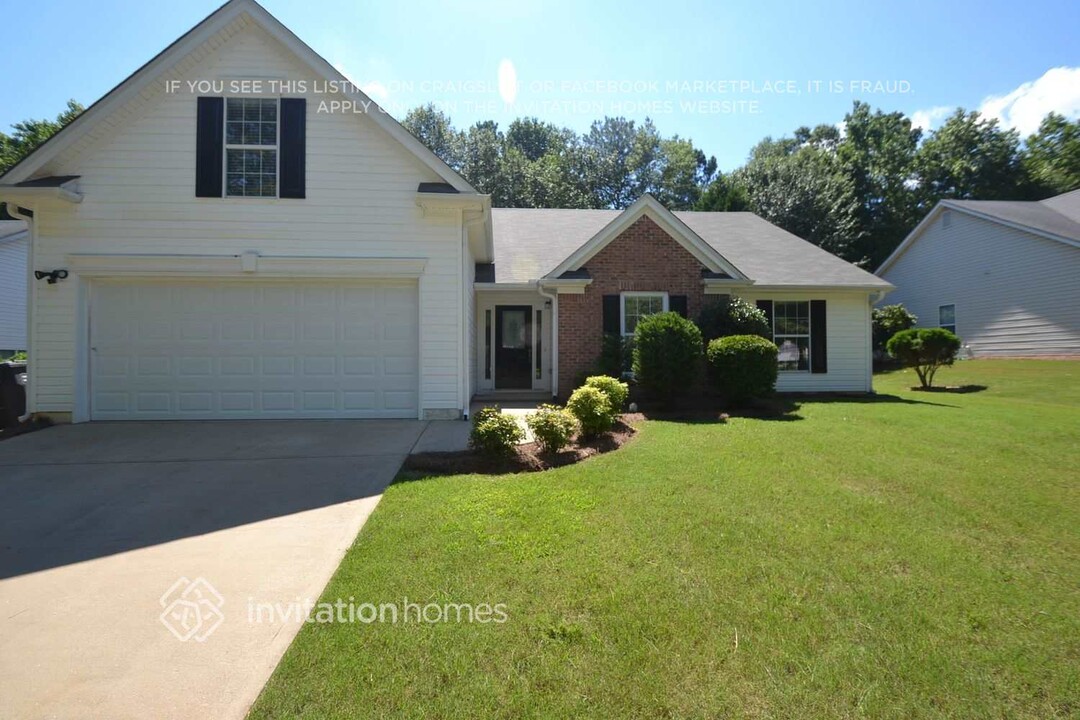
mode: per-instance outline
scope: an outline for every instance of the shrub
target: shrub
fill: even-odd
[[[768,396],[774,391],[778,373],[778,348],[774,343],[756,335],[737,335],[712,340],[708,346],[707,352],[710,380],[730,401],[737,403]]]
[[[885,352],[888,340],[899,332],[914,327],[919,319],[901,304],[896,304],[875,308],[872,312],[873,339],[874,349],[880,352]]]
[[[765,313],[754,304],[736,296],[705,306],[699,316],[698,325],[706,342],[721,337],[740,335],[756,335],[771,340],[772,329]]]
[[[568,445],[578,429],[578,422],[574,415],[567,410],[554,405],[545,404],[538,407],[536,412],[526,416],[526,422],[537,442],[545,452],[556,453]]]
[[[596,388],[606,396],[610,407],[610,411],[613,423],[618,417],[626,403],[629,396],[629,388],[628,384],[611,377],[600,375],[586,378],[585,386]]]
[[[961,341],[955,334],[942,328],[913,328],[897,332],[887,343],[888,353],[905,365],[914,369],[924,389],[932,387],[935,375],[940,367],[952,365],[961,346]]]
[[[595,387],[583,386],[575,390],[571,395],[567,403],[567,408],[577,419],[580,424],[582,434],[587,437],[593,437],[610,429],[613,423],[611,407],[606,395]]]
[[[524,432],[515,419],[511,416],[502,413],[497,406],[481,408],[473,415],[473,423],[469,439],[469,446],[475,450],[491,456],[505,457],[513,454],[518,443],[525,439]]]
[[[637,382],[649,392],[662,399],[670,399],[680,390],[694,383],[700,373],[700,360],[702,352],[702,334],[694,323],[674,312],[666,312],[643,317],[637,324],[634,337],[633,368]]]
[[[615,378],[621,378],[631,370],[632,360],[632,338],[615,333],[604,333],[602,341],[601,351],[597,367],[599,373]]]

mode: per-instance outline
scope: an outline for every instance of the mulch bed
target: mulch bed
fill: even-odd
[[[541,471],[577,463],[594,456],[616,450],[629,441],[637,432],[633,425],[644,417],[639,414],[625,414],[610,432],[596,438],[580,441],[576,439],[570,446],[555,454],[541,452],[537,443],[529,443],[517,446],[515,455],[505,458],[493,458],[471,450],[452,452],[431,452],[411,455],[405,460],[399,480],[435,475],[478,474],[505,474]]]

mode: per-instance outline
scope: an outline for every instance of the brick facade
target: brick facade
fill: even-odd
[[[559,393],[565,398],[572,390],[580,374],[594,369],[600,355],[603,332],[603,296],[628,291],[665,291],[671,295],[686,295],[689,318],[697,318],[705,300],[702,276],[704,266],[648,216],[643,216],[584,264],[593,280],[583,295],[563,294],[559,296]]]

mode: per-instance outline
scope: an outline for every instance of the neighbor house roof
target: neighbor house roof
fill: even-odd
[[[1001,201],[941,200],[926,217],[904,240],[877,270],[878,275],[887,270],[934,221],[944,210],[949,209],[1030,232],[1069,244],[1080,246],[1080,189],[1040,201]]]
[[[831,286],[886,289],[892,287],[886,282],[749,212],[673,212],[672,214],[757,286],[799,286],[816,287]],[[492,208],[492,217],[495,248],[495,281],[499,283],[520,283],[538,280],[550,274],[624,212],[619,210],[533,209],[514,209]]]

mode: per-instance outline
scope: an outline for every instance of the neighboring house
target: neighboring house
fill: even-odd
[[[941,201],[877,270],[878,275],[897,287],[887,302],[901,303],[918,316],[920,327],[945,327],[956,332],[974,356],[1080,355],[1080,189],[1039,202],[1011,201]]]
[[[10,221],[0,221],[0,359],[8,357],[15,352],[27,349],[26,336],[27,261],[29,241],[26,225],[21,221]]]
[[[489,196],[480,194],[365,96],[252,0],[231,0],[138,71],[0,179],[0,197],[31,223],[33,269],[68,271],[66,279],[31,283],[29,410],[63,420],[312,417],[462,417],[475,393],[511,389],[566,396],[574,379],[597,361],[603,332],[631,332],[638,317],[667,308],[694,315],[711,296],[737,294],[757,302],[771,314],[783,352],[781,390],[867,391],[871,389],[870,309],[890,285],[748,213],[671,213],[647,196],[625,211],[492,210]],[[262,80],[263,95],[237,94],[237,82]],[[355,102],[358,110],[330,111],[329,101]],[[188,81],[207,82],[189,93]]]

